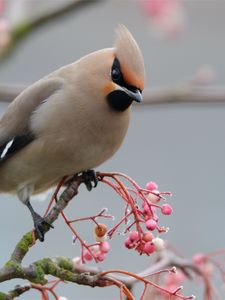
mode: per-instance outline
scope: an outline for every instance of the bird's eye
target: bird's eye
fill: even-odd
[[[113,68],[111,72],[111,74],[112,80],[116,82],[120,80],[122,76],[121,72],[119,68]]]

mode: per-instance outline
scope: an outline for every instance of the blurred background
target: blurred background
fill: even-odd
[[[164,16],[159,7],[149,6],[149,1],[127,0],[87,1],[72,8],[66,13],[39,24],[40,17],[75,1],[46,0],[6,1],[0,3],[0,45],[2,53],[0,63],[0,85],[29,85],[43,76],[61,66],[72,62],[93,51],[113,45],[114,31],[119,22],[125,24],[135,37],[143,53],[146,69],[146,85],[148,92],[156,88],[170,87],[189,88],[191,84],[224,86],[225,66],[224,60],[225,46],[224,32],[225,24],[225,2],[221,0],[197,0],[175,1]],[[197,252],[210,252],[225,247],[224,213],[225,209],[225,141],[224,137],[225,119],[225,103],[210,103],[169,103],[162,105],[142,105],[133,107],[133,114],[128,134],[122,147],[114,157],[98,169],[102,171],[120,171],[128,174],[143,186],[150,180],[157,181],[160,190],[169,190],[173,192],[173,197],[169,201],[175,210],[172,216],[161,219],[162,225],[170,226],[170,231],[164,238],[186,257],[190,257]],[[14,197],[1,194],[0,225],[0,261],[2,266],[7,260],[16,243],[24,233],[32,228],[32,221],[28,210]],[[121,199],[111,190],[101,184],[89,194],[82,186],[78,197],[72,201],[66,211],[72,217],[86,216],[99,211],[103,207],[109,208],[109,212],[116,216],[120,216]],[[47,234],[45,243],[38,243],[29,253],[23,263],[28,264],[40,258],[61,255],[72,258],[80,254],[79,245],[72,245],[72,236],[60,218],[55,224],[55,228]],[[149,265],[149,258],[140,257],[133,251],[128,252],[123,245],[124,236],[116,236],[111,243],[112,250],[104,263],[99,266],[103,269],[116,268],[137,272]],[[119,293],[116,288],[92,288],[69,284],[64,284],[59,287],[59,294],[72,300],[91,299],[119,299]],[[79,233],[87,240],[92,237],[92,226],[82,223],[76,227]],[[185,283],[185,292],[192,293],[203,299],[201,287],[196,284],[189,286]],[[45,210],[47,202],[37,200],[33,205],[40,213]],[[6,291],[20,281],[16,280],[1,284],[1,290]],[[20,299],[41,299],[38,294],[26,293]],[[6,109],[8,102],[0,102],[1,113]],[[29,22],[37,22],[33,30],[28,28]],[[13,27],[14,36],[9,34]],[[113,224],[108,221],[109,227]],[[217,287],[221,289],[220,282]]]

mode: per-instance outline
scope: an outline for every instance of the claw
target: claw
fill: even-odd
[[[53,228],[54,228],[53,225],[48,222],[42,217],[39,214],[35,213],[34,212],[33,217],[34,225],[37,236],[38,239],[42,242],[44,241],[45,227],[47,226]]]
[[[90,170],[83,172],[82,175],[84,179],[84,183],[86,186],[88,191],[90,191],[97,186],[98,182],[98,177],[97,179],[96,172],[93,170]],[[93,181],[93,185],[92,183]]]

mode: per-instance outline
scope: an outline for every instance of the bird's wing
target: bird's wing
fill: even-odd
[[[43,103],[49,100],[55,93],[61,89],[63,85],[63,81],[61,79],[52,77],[46,77],[40,80],[23,91],[8,107],[6,111],[3,115],[0,120],[0,160],[4,160],[30,143],[36,138],[30,127],[30,119],[34,111]]]

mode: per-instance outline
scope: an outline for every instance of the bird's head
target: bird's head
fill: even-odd
[[[130,106],[133,101],[140,102],[142,101],[142,93],[144,86],[145,76],[145,72],[143,59],[142,54],[135,40],[131,34],[128,30],[124,25],[120,25],[116,31],[116,36],[114,48],[113,48],[110,67],[111,67],[109,76],[106,84],[104,88],[106,98],[109,104],[114,110],[119,111],[124,111]]]
[[[124,25],[120,25],[117,29],[114,47],[100,50],[93,52],[84,57],[75,63],[75,66],[79,68],[79,72],[75,72],[80,90],[83,96],[83,104],[86,98],[89,106],[93,107],[94,104],[98,108],[95,101],[100,101],[99,104],[106,103],[108,107],[115,111],[120,112],[126,111],[129,108],[133,101],[140,102],[142,101],[142,91],[144,87],[145,74],[143,58],[140,50],[134,38]],[[94,101],[89,101],[89,97],[87,95],[96,100]]]

